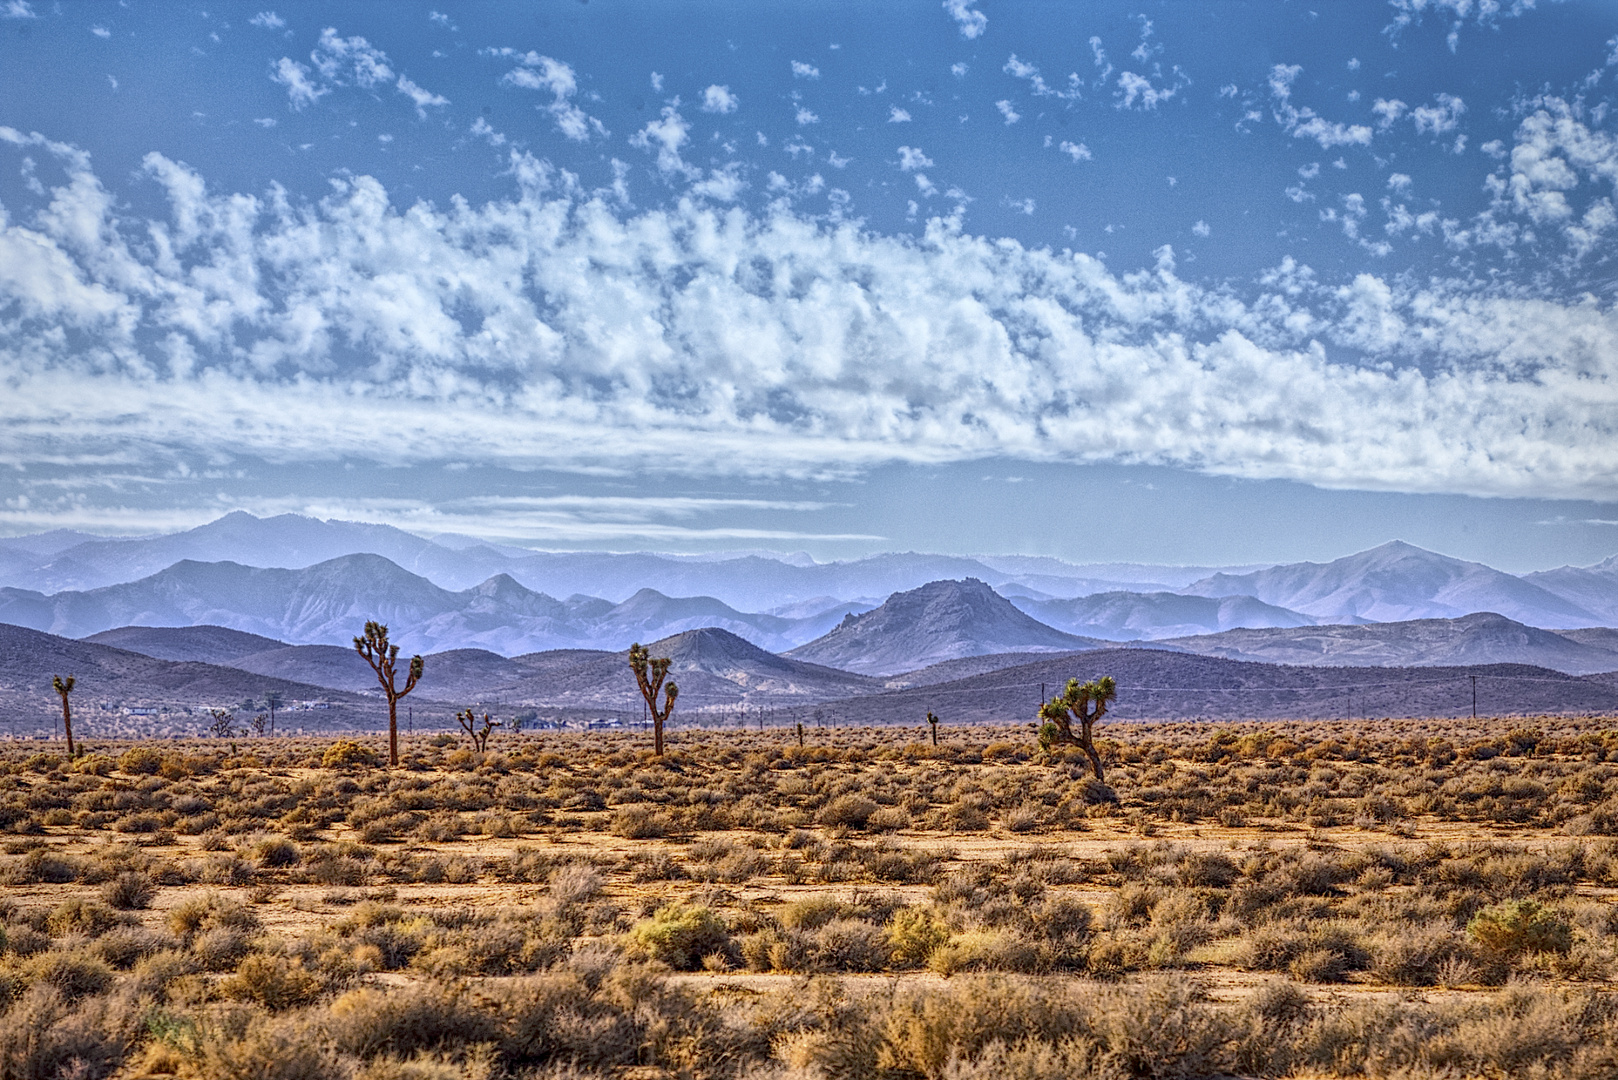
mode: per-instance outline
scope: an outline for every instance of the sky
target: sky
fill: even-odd
[[[1445,0],[1352,3],[653,2],[553,0],[516,4],[71,4],[0,0],[0,533],[67,527],[121,535],[185,528],[239,509],[367,520],[552,548],[805,550],[822,559],[893,549],[1202,564],[1333,558],[1394,538],[1516,571],[1594,562],[1618,552],[1617,7],[1608,3]]]

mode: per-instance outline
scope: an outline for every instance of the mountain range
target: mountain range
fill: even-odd
[[[157,658],[230,665],[255,674],[347,690],[369,686],[347,644],[367,618],[387,622],[406,651],[514,659],[563,649],[613,654],[629,645],[707,629],[725,630],[765,653],[881,679],[985,656],[1084,651],[1133,640],[1175,651],[1246,660],[1321,665],[1531,662],[1573,674],[1617,669],[1618,559],[1518,576],[1395,541],[1327,563],[1232,567],[1169,567],[1122,563],[1078,565],[1047,557],[892,554],[821,564],[806,555],[736,552],[701,555],[532,551],[449,534],[426,538],[384,525],[233,513],[205,526],[166,536],[108,539],[63,530],[0,542],[0,621],[65,636],[168,651]],[[139,628],[198,629],[201,637],[153,639]]]

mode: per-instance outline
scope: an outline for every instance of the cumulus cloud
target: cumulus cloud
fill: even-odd
[[[1418,106],[1410,113],[1417,132],[1437,136],[1452,131],[1458,126],[1460,115],[1465,112],[1464,102],[1458,97],[1445,93],[1435,95],[1436,105]]]
[[[592,136],[605,137],[608,133],[599,120],[587,114],[572,101],[578,89],[576,74],[569,64],[534,52],[518,55],[519,65],[504,76],[502,82],[516,87],[550,93],[553,100],[542,108],[552,116],[559,131],[568,139],[581,142],[588,141]]]
[[[700,170],[684,161],[679,150],[688,141],[689,125],[674,106],[664,106],[659,118],[650,122],[629,140],[632,146],[655,155],[658,170],[667,177],[683,176],[691,180],[700,175]]]
[[[986,15],[973,7],[974,0],[943,0],[943,8],[956,23],[961,37],[968,40],[976,39],[985,32],[988,20]]]
[[[1009,100],[1000,100],[995,103],[997,109],[1003,117],[1005,125],[1011,125],[1016,123],[1022,118]]]
[[[910,171],[933,166],[934,162],[919,148],[914,148],[907,146],[900,146],[898,150],[901,171]]]
[[[1330,121],[1316,114],[1311,108],[1295,106],[1292,101],[1292,86],[1303,69],[1298,65],[1273,65],[1268,81],[1271,91],[1275,119],[1292,137],[1313,139],[1323,150],[1343,145],[1369,145],[1372,140],[1372,130],[1367,126]]]
[[[1092,159],[1092,153],[1084,143],[1075,143],[1064,140],[1059,145],[1059,149],[1076,163]]]
[[[820,79],[820,73],[819,68],[809,63],[793,60],[790,65],[794,78],[813,79]]]
[[[411,99],[419,118],[425,119],[427,108],[448,105],[448,99],[427,90],[404,75],[394,73],[387,55],[360,36],[344,38],[332,27],[323,30],[310,58],[313,68],[283,56],[272,66],[271,79],[287,88],[289,105],[294,111],[299,111],[339,87],[375,88],[391,84],[397,92]],[[272,18],[274,13],[259,13]]]
[[[724,114],[734,113],[739,107],[739,99],[726,85],[709,85],[704,91],[701,107],[703,111],[711,113]]]
[[[528,467],[618,467],[786,475],[854,472],[884,461],[944,462],[984,457],[1175,464],[1225,474],[1379,489],[1616,498],[1618,486],[1618,312],[1606,301],[1559,302],[1366,275],[1329,287],[1294,263],[1241,290],[1183,280],[1167,247],[1146,270],[1116,273],[1095,257],[966,234],[955,219],[934,219],[916,236],[874,234],[858,222],[817,221],[778,206],[762,214],[694,198],[639,212],[617,207],[520,151],[511,155],[512,194],[480,204],[396,206],[376,179],[340,176],[318,203],[217,191],[184,164],[149,154],[142,175],[161,192],[167,211],[149,220],[107,190],[80,150],[0,127],[4,153],[50,154],[65,177],[35,214],[0,220],[0,356],[9,392],[0,399],[0,464],[118,462],[147,468],[179,454],[256,455],[271,461],[473,461]],[[636,137],[680,172],[684,124],[672,107]],[[1338,218],[1364,219],[1364,200],[1331,208]]]
[[[265,29],[279,29],[285,27],[285,20],[273,11],[260,11],[248,20],[250,25]]]
[[[889,123],[904,123],[911,122],[912,118],[911,114],[905,109],[894,106],[890,106]]]
[[[0,18],[13,19],[34,19],[39,17],[32,8],[28,0],[8,0],[5,4],[0,7]]]

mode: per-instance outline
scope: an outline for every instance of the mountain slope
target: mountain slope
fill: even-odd
[[[1600,625],[1602,620],[1589,611],[1533,583],[1479,564],[1443,556],[1397,541],[1325,564],[1302,563],[1279,566],[1243,575],[1216,574],[1193,584],[1183,591],[1205,597],[1252,596],[1264,602],[1334,623],[1388,622],[1430,618],[1451,618],[1482,611],[1493,611],[1529,625],[1556,628]]]
[[[85,637],[83,640],[165,660],[188,661],[229,665],[233,661],[252,654],[285,647],[285,643],[271,638],[213,625],[178,627],[124,626]]]
[[[1497,614],[1484,612],[1453,619],[1433,619],[1364,625],[1232,630],[1216,634],[1168,639],[1163,642],[1188,652],[1248,661],[1321,666],[1419,666],[1512,663],[1534,664],[1569,674],[1581,675],[1618,669],[1618,652],[1571,639],[1571,635],[1589,632],[1570,631],[1565,635],[1521,624]]]
[[[1548,591],[1575,605],[1596,615],[1609,625],[1618,625],[1618,555],[1592,566],[1582,568],[1566,566],[1551,570],[1523,575],[1523,579]]]
[[[862,615],[848,617],[828,634],[785,654],[790,657],[869,675],[891,675],[948,660],[993,653],[1047,651],[1075,651],[1101,643],[1059,631],[1027,615],[979,579],[935,581],[916,589],[892,594],[881,606]]]
[[[1262,602],[1251,596],[1202,597],[1168,592],[1139,593],[1112,591],[1066,600],[1012,599],[1018,608],[1050,625],[1067,632],[1112,640],[1151,640],[1227,630],[1237,627],[1291,627],[1311,625],[1316,621],[1306,615]]]

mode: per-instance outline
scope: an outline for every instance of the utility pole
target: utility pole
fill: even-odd
[[[1475,721],[1477,717],[1477,680],[1478,676],[1474,674],[1470,676],[1472,687],[1472,717]]]

